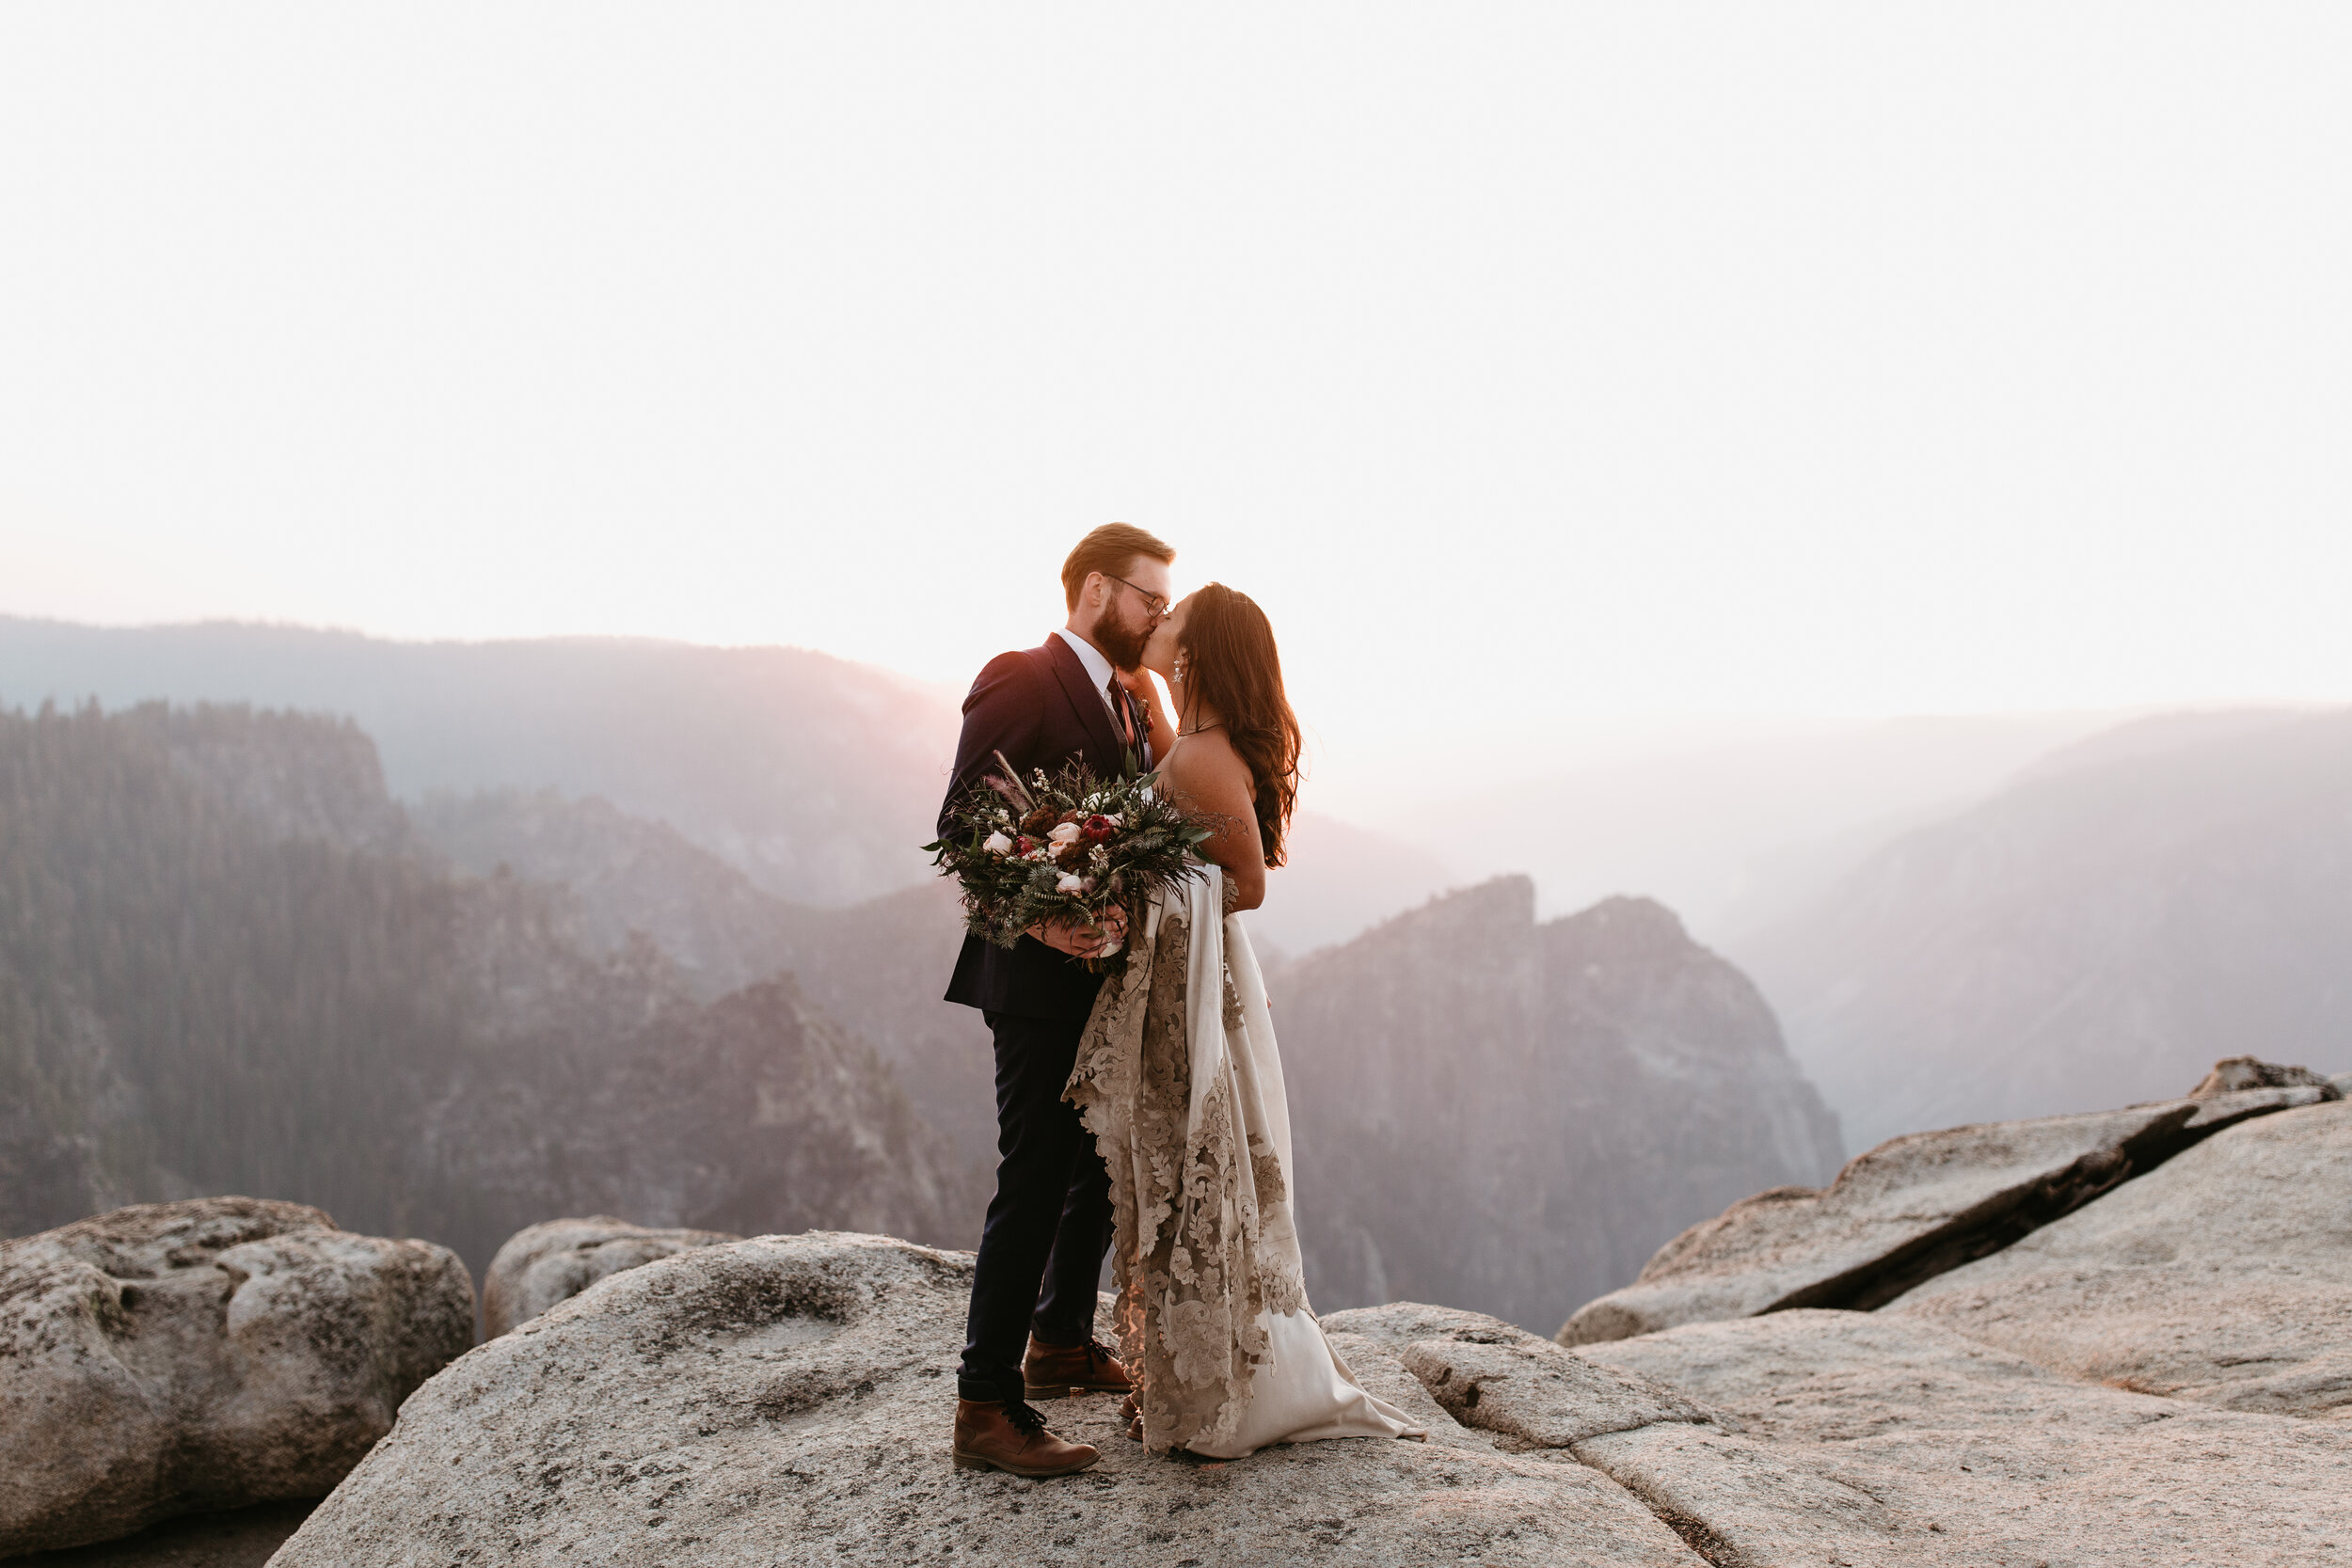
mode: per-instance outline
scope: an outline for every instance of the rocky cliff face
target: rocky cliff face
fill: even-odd
[[[809,1003],[850,1026],[891,1065],[919,1115],[949,1138],[957,1161],[976,1188],[985,1189],[993,1166],[996,1137],[991,1039],[977,1011],[940,1000],[963,935],[954,884],[938,879],[844,908],[824,909],[777,898],[665,824],[631,816],[600,799],[576,800],[541,790],[434,797],[413,813],[420,836],[467,870],[487,877],[503,867],[532,882],[563,889],[579,934],[597,952],[619,953],[641,935],[675,960],[686,984],[706,1000],[789,970]],[[977,1231],[978,1207],[963,1216]]]
[[[1310,1294],[1325,1310],[1405,1297],[1444,1301],[1549,1329],[1569,1306],[1632,1278],[1651,1251],[1679,1229],[1756,1188],[1826,1180],[1841,1157],[1835,1122],[1783,1049],[1770,1008],[1736,968],[1690,941],[1672,913],[1645,900],[1612,899],[1581,914],[1538,926],[1528,879],[1509,877],[1440,900],[1282,972],[1271,985],[1295,1131]]]
[[[2352,1036],[2352,714],[2242,716],[2228,723],[2150,722],[2084,744],[1973,810],[1895,841],[1803,911],[1740,942],[1735,953],[1774,1001],[1795,1052],[1861,1147],[1922,1128],[2080,1112],[2175,1093],[2213,1058],[2244,1053],[2294,1061]]]
[[[442,1084],[419,1130],[417,1193],[430,1196],[442,1224],[485,1262],[498,1241],[537,1217],[581,1208],[628,1216],[646,1225],[750,1233],[846,1223],[940,1239],[958,1234],[969,1205],[961,1173],[871,1051],[808,1004],[787,975],[702,1006],[675,1003],[595,1051],[567,1056],[564,1037],[520,1036],[471,1055]]]

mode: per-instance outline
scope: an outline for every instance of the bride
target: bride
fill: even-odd
[[[1267,868],[1279,865],[1296,791],[1300,732],[1283,691],[1276,642],[1265,616],[1248,596],[1212,582],[1179,603],[1152,634],[1142,662],[1168,684],[1174,721],[1152,691],[1155,733],[1179,736],[1160,763],[1161,784],[1178,803],[1220,824],[1201,848],[1206,875],[1142,911],[1124,974],[1104,984],[1087,1026],[1065,1097],[1078,1107],[1110,1170],[1120,1356],[1136,1385],[1132,1431],[1152,1451],[1234,1458],[1269,1444],[1350,1436],[1423,1436],[1404,1413],[1366,1392],[1327,1341],[1306,1300],[1292,1197],[1292,1155],[1282,1073],[1260,971],[1237,913],[1262,904]]]

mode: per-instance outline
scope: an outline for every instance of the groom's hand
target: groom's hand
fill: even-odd
[[[1124,942],[1127,923],[1123,909],[1115,908],[1105,912],[1099,925],[1089,925],[1073,919],[1062,918],[1031,926],[1025,934],[1066,955],[1082,958],[1092,958]]]

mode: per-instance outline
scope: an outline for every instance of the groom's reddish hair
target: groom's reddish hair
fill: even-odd
[[[1089,575],[1099,572],[1107,577],[1125,577],[1136,557],[1144,556],[1170,565],[1177,555],[1174,549],[1146,531],[1122,523],[1111,523],[1091,530],[1067,557],[1061,574],[1066,594],[1066,609],[1074,610]]]

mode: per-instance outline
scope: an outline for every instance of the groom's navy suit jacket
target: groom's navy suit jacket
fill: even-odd
[[[1001,654],[983,669],[964,701],[961,736],[939,826],[945,835],[953,808],[997,768],[998,752],[1025,778],[1034,768],[1054,773],[1073,757],[1101,778],[1117,777],[1126,752],[1104,701],[1077,655],[1056,635],[1035,649]],[[1010,950],[967,934],[945,999],[1010,1016],[1083,1022],[1090,1011],[1103,978],[1080,961],[1025,936]]]

